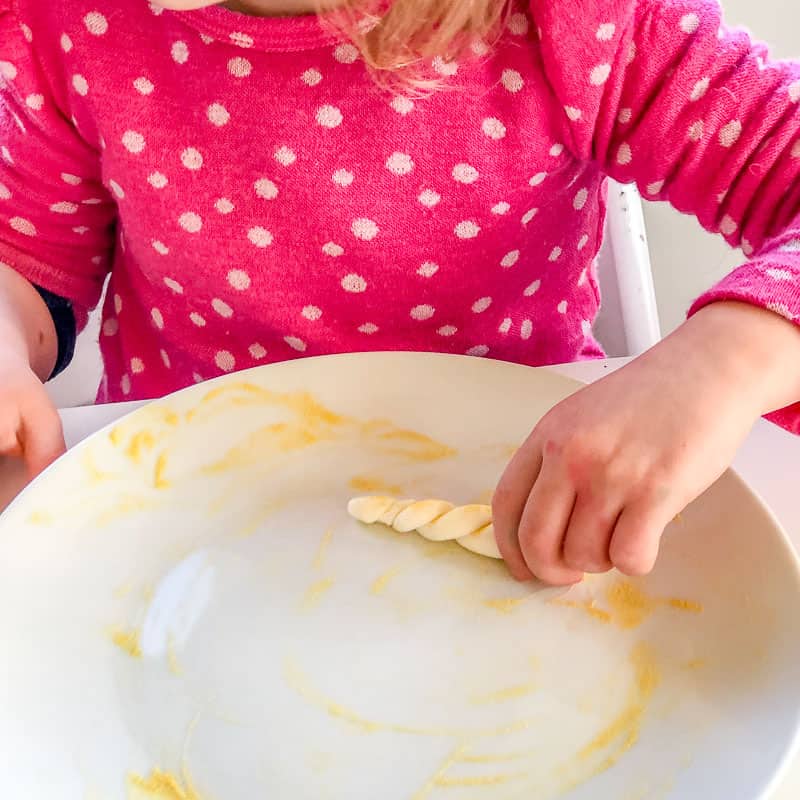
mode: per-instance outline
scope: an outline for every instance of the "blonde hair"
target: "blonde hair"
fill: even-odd
[[[435,83],[429,69],[431,59],[438,57],[448,61],[463,55],[476,40],[491,45],[498,36],[510,8],[510,0],[319,0],[322,12],[327,20],[349,38],[360,50],[366,63],[380,83],[403,83],[421,88]]]

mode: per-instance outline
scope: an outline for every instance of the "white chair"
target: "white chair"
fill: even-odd
[[[652,346],[661,338],[654,287],[640,196],[634,186],[622,186],[610,180],[608,188],[608,213],[605,241],[598,259],[598,267],[603,303],[594,330],[609,356],[637,355]],[[102,367],[97,342],[99,331],[99,312],[94,312],[87,328],[79,338],[74,361],[66,371],[47,386],[50,396],[59,408],[92,404],[102,373]]]

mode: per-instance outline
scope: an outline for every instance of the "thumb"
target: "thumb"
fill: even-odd
[[[42,399],[32,403],[23,411],[20,437],[25,461],[31,478],[36,477],[66,451],[61,419],[45,394]]]

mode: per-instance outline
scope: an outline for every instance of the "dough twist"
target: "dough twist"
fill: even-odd
[[[502,558],[495,539],[490,506],[475,504],[456,506],[446,501],[434,499],[423,500],[401,499],[383,496],[365,496],[351,499],[348,504],[348,512],[352,517],[366,524],[382,523],[401,533],[415,531],[427,539],[434,541],[455,540],[464,548],[478,554],[498,559]]]

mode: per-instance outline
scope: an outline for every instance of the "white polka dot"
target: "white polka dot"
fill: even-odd
[[[221,214],[226,215],[231,213],[234,209],[234,204],[227,198],[223,197],[218,199],[215,203],[215,209]]]
[[[323,105],[316,111],[316,120],[319,125],[326,128],[331,129],[335,128],[342,123],[343,117],[341,112],[337,107],[330,105]]]
[[[525,14],[517,12],[511,15],[508,20],[507,27],[509,31],[512,35],[522,36],[528,32],[529,26],[528,20]]]
[[[564,107],[565,112],[567,116],[571,121],[576,122],[581,119],[582,115],[582,111],[578,108],[569,105]]]
[[[181,284],[169,277],[164,277],[163,282],[168,288],[176,294],[183,294],[184,290]]]
[[[214,311],[220,316],[227,319],[232,317],[234,312],[231,306],[220,298],[215,298],[211,300],[211,305]]]
[[[187,62],[189,57],[189,49],[187,44],[182,41],[177,41],[172,45],[171,54],[174,61],[179,64],[183,64]]]
[[[524,87],[524,81],[521,74],[517,71],[512,69],[505,69],[501,76],[501,81],[506,90],[512,93],[517,93]]]
[[[1,183],[0,184],[0,200],[6,200],[11,199],[12,195],[8,187]]]
[[[122,376],[120,382],[120,386],[122,393],[126,396],[130,394],[131,390],[131,380],[129,375],[126,374]]]
[[[765,270],[765,274],[774,280],[779,281],[794,281],[796,277],[795,273],[785,269],[771,268]]]
[[[232,353],[225,350],[221,350],[216,353],[215,358],[215,364],[222,372],[231,372],[235,369],[236,361]]]
[[[696,102],[705,96],[710,86],[710,77],[704,77],[696,82],[690,95],[690,101]]]
[[[522,216],[521,221],[523,225],[528,225],[536,215],[538,212],[538,208],[531,208]]]
[[[487,355],[489,351],[489,347],[485,345],[477,345],[473,347],[466,351],[466,355],[471,356],[478,357],[482,357]]]
[[[109,337],[114,336],[118,333],[119,327],[118,320],[112,317],[105,320],[102,326],[102,331],[104,335]]]
[[[512,325],[512,319],[507,317],[499,324],[498,331],[503,334],[507,334],[510,330]]]
[[[293,336],[285,336],[284,340],[288,346],[297,351],[301,352],[305,352],[307,346],[305,342],[301,339],[297,337]]]
[[[597,40],[602,41],[610,41],[614,37],[616,30],[616,25],[613,23],[604,23],[599,26],[596,33]]]
[[[222,104],[218,103],[214,103],[209,106],[207,110],[207,117],[211,123],[219,127],[221,127],[228,123],[230,119],[230,114]]]
[[[695,33],[698,29],[700,24],[700,19],[696,13],[690,13],[683,16],[680,21],[680,27],[683,32],[690,35]]]
[[[351,273],[344,276],[341,281],[341,285],[344,290],[351,293],[361,293],[365,291],[367,287],[367,283],[363,277],[353,273]]]
[[[166,176],[162,173],[158,172],[154,172],[148,176],[148,182],[153,188],[160,189],[164,188],[168,184],[168,180]]]
[[[771,302],[766,304],[766,309],[774,312],[790,320],[795,320],[795,317],[789,308],[783,303]]]
[[[284,166],[290,166],[296,162],[297,156],[293,150],[286,146],[281,146],[274,152],[274,159]]]
[[[227,279],[230,286],[239,291],[247,291],[251,286],[251,279],[247,272],[240,269],[233,269],[228,272]]]
[[[689,139],[695,142],[701,140],[704,134],[704,123],[702,120],[698,120],[691,124],[689,129],[688,134]]]
[[[248,240],[254,245],[260,248],[265,248],[272,244],[273,240],[272,234],[267,230],[260,226],[252,227],[248,232]]]
[[[446,61],[440,56],[436,56],[432,61],[432,66],[435,72],[445,77],[453,77],[458,71],[458,64],[454,61]]]
[[[581,327],[582,333],[585,337],[589,337],[592,332],[592,324],[590,320],[585,319],[581,321]]]
[[[532,333],[533,327],[532,321],[529,319],[524,319],[520,327],[520,337],[524,340],[529,339]]]
[[[202,228],[202,219],[196,212],[185,212],[180,216],[178,221],[180,226],[189,233],[198,233]]]
[[[87,14],[84,18],[84,23],[89,33],[98,36],[104,35],[108,30],[108,22],[104,15],[99,12],[95,11]]]
[[[204,378],[197,372],[195,370],[192,374],[192,378],[195,384],[199,384],[203,382]]]
[[[322,252],[326,255],[333,257],[339,257],[344,254],[344,249],[339,245],[333,242],[326,242],[322,247]]]
[[[241,57],[234,57],[229,60],[227,66],[229,73],[233,76],[239,78],[244,78],[249,76],[252,71],[252,65],[248,59]]]
[[[77,226],[72,229],[76,234],[83,235],[86,233],[90,230],[88,227],[84,226]]]
[[[724,235],[729,236],[734,234],[738,228],[737,222],[729,215],[725,215],[720,222],[720,232]]]
[[[144,150],[146,145],[144,137],[141,133],[129,130],[124,133],[122,137],[122,143],[128,151],[134,154],[140,153]]]
[[[353,64],[359,57],[359,52],[357,48],[350,43],[344,43],[337,46],[334,50],[334,59],[340,63],[347,64]]]
[[[311,321],[316,321],[320,319],[322,315],[322,310],[318,307],[314,305],[307,305],[302,309],[301,313],[303,317]]]
[[[558,313],[563,314],[561,315],[566,314],[568,308],[568,304],[566,300],[563,300],[558,304],[557,309]]]
[[[162,313],[158,308],[151,308],[151,318],[156,328],[160,330],[164,329],[164,321]]]
[[[30,221],[24,218],[15,216],[9,219],[9,224],[12,229],[21,234],[29,237],[33,237],[37,235],[37,230],[34,224]]]
[[[665,181],[662,180],[653,182],[647,185],[646,189],[646,193],[650,195],[656,195],[660,194],[664,187]]]
[[[442,196],[430,189],[424,189],[418,197],[418,201],[424,206],[428,208],[432,208],[440,202]]]
[[[248,49],[253,47],[254,41],[251,36],[242,32],[234,31],[229,34],[229,38],[232,43],[237,46]]]
[[[622,124],[628,124],[632,119],[632,108],[621,108],[618,117],[618,121]]]
[[[50,206],[50,210],[55,213],[64,214],[74,214],[79,210],[79,206],[73,202],[61,201]]]
[[[462,184],[473,184],[479,177],[479,173],[477,169],[470,165],[465,163],[460,163],[455,165],[452,171],[452,175],[453,179]]]
[[[113,297],[113,301],[115,312],[118,315],[122,312],[123,304],[122,299],[120,295],[115,293]]]
[[[25,101],[27,106],[31,109],[36,111],[41,110],[44,104],[44,99],[43,95],[39,94],[32,94],[27,96]]]
[[[408,154],[394,152],[387,160],[385,164],[386,169],[396,175],[401,176],[409,174],[414,169],[414,162]]]
[[[505,268],[509,268],[515,265],[519,261],[520,255],[520,250],[512,250],[503,257],[500,262],[501,266]]]
[[[155,251],[162,255],[167,255],[169,252],[169,248],[162,242],[158,240],[153,240],[151,243]]]
[[[576,194],[573,201],[573,207],[578,211],[583,209],[588,199],[588,190],[585,188],[581,188]]]
[[[13,165],[14,161],[8,148],[4,145],[0,147],[0,152],[4,160],[11,165]]]
[[[600,86],[606,83],[611,73],[611,68],[610,64],[602,63],[593,68],[590,74],[590,83],[595,86]]]
[[[470,48],[473,54],[479,58],[483,58],[490,52],[490,48],[488,44],[484,41],[480,39],[476,39],[471,43]]]
[[[266,178],[261,178],[255,182],[254,189],[257,196],[266,200],[274,200],[278,195],[278,187],[270,180]]]
[[[721,128],[719,135],[719,140],[721,145],[726,148],[732,147],[737,142],[741,135],[742,131],[742,123],[738,120],[733,120]]]
[[[425,261],[419,268],[417,272],[420,276],[428,278],[432,277],[439,269],[439,265],[433,262]]]
[[[63,51],[66,53],[70,52],[73,46],[71,38],[65,33],[60,37],[60,43]]]
[[[190,147],[184,150],[181,155],[181,161],[184,167],[192,171],[196,171],[202,168],[203,164],[203,156],[196,148]]]
[[[471,239],[477,237],[481,229],[476,223],[470,220],[466,220],[458,223],[455,227],[454,232],[457,237],[461,239]]]
[[[332,174],[332,182],[337,185],[343,188],[347,188],[353,183],[354,179],[353,173],[345,169],[340,169]]]
[[[510,210],[510,204],[504,201],[501,201],[493,206],[491,210],[493,214],[501,216],[507,214]]]
[[[800,252],[800,239],[794,239],[782,244],[778,249],[783,252]]]
[[[358,331],[364,334],[371,335],[375,333],[379,330],[378,326],[373,323],[366,323],[359,326]]]
[[[351,228],[353,235],[358,239],[365,241],[371,241],[378,235],[379,229],[377,224],[372,220],[365,218],[358,218],[352,222]]]
[[[69,185],[76,186],[82,184],[82,178],[78,176],[68,173],[61,173],[60,177],[63,182]]]
[[[155,88],[153,83],[145,77],[139,77],[132,82],[134,87],[141,95],[148,95],[152,93]]]
[[[549,261],[553,262],[559,259],[563,252],[561,247],[555,246],[551,251],[548,257]]]
[[[477,299],[472,305],[471,309],[473,313],[478,314],[482,313],[488,309],[492,303],[492,298],[487,296]]]
[[[192,312],[189,316],[192,323],[198,327],[205,327],[206,321],[203,316],[196,312]]]
[[[434,315],[435,311],[434,307],[428,304],[421,304],[413,307],[409,312],[412,319],[423,321],[429,319]]]
[[[256,360],[260,360],[264,358],[267,354],[266,349],[259,343],[254,343],[249,347],[248,351],[252,358]]]
[[[99,265],[104,262],[105,257],[104,255],[94,255],[90,260],[93,265]],[[122,243],[122,238],[120,240]],[[124,246],[123,251],[124,253]]]
[[[537,279],[527,286],[523,292],[523,295],[527,297],[533,296],[541,287],[541,280]]]
[[[88,83],[85,77],[79,74],[75,74],[72,79],[72,83],[73,87],[78,94],[85,97],[88,93],[89,89]]]
[[[553,157],[557,157],[561,155],[564,151],[564,145],[560,143],[555,143],[550,149],[549,154]]]
[[[302,81],[307,85],[311,87],[315,86],[321,82],[322,78],[322,74],[317,70],[312,68],[305,71],[301,77]]]
[[[535,187],[543,183],[547,176],[547,172],[539,172],[529,179],[529,186]]]
[[[796,103],[800,102],[800,80],[796,80],[789,85],[788,90],[789,97],[791,102]]]
[[[414,102],[409,98],[401,96],[395,96],[391,103],[391,107],[398,113],[404,116],[411,112],[414,108]]]
[[[620,144],[617,154],[617,163],[623,166],[630,164],[632,160],[632,153],[630,145],[626,143]]]
[[[748,257],[752,256],[754,253],[754,247],[746,238],[742,238],[741,245],[742,250],[744,254]]]
[[[144,372],[145,366],[141,358],[133,357],[130,361],[131,372],[134,374],[140,374]]]
[[[503,139],[506,135],[506,127],[500,120],[494,117],[489,117],[484,119],[481,126],[484,134],[491,139],[496,140]]]
[[[162,362],[167,369],[171,369],[171,362],[169,356],[165,350],[161,348],[160,353]]]
[[[800,159],[800,139],[794,143],[791,152],[791,156],[796,159]]]

